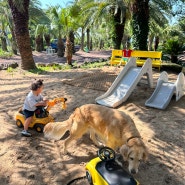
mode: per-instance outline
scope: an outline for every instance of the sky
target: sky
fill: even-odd
[[[42,8],[46,9],[47,7],[47,5],[54,6],[58,4],[62,6],[62,7],[66,7],[68,3],[72,1],[73,0],[38,0],[41,2],[42,6]]]

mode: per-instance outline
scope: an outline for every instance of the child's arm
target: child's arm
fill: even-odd
[[[36,108],[38,106],[47,106],[48,100],[44,100],[35,104]]]

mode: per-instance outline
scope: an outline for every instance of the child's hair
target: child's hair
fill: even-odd
[[[32,81],[31,88],[31,90],[35,91],[42,86],[43,86],[43,80],[40,79],[38,80],[35,79],[33,83]]]

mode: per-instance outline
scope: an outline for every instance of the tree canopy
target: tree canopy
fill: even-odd
[[[32,50],[38,49],[38,38],[44,39],[41,41],[42,46],[39,50],[45,50],[51,39],[61,38],[65,38],[72,33],[71,37],[76,43],[80,44],[82,50],[86,46],[90,49],[114,48],[118,49],[127,47],[143,50],[158,50],[158,44],[156,45],[155,41],[159,41],[159,43],[163,43],[169,39],[183,41],[185,37],[185,25],[184,10],[185,4],[184,0],[174,1],[176,0],[153,0],[149,1],[143,0],[131,0],[133,1],[125,0],[77,0],[69,2],[65,8],[59,5],[55,6],[49,6],[44,10],[42,10],[39,0],[8,0],[10,1],[0,0],[0,38],[2,50],[9,51],[13,51],[16,55],[16,49],[20,52],[22,59],[22,68],[27,69],[34,68],[35,66],[32,55]],[[27,38],[27,47],[24,46],[25,42],[19,40]],[[6,41],[7,39],[11,44],[7,48]],[[29,57],[29,63],[24,59]]]

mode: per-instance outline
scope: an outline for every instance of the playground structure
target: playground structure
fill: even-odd
[[[171,82],[168,81],[168,73],[164,71],[163,71],[160,76],[157,82],[157,85],[153,93],[150,98],[146,101],[145,106],[161,109],[165,109],[168,105],[170,103],[171,99],[174,94],[176,95],[176,101],[177,101],[184,95],[185,87],[185,80],[184,75],[181,71],[181,74],[180,72],[177,79],[175,83]]]
[[[152,63],[151,59],[147,59],[145,63],[142,67],[137,67],[136,62],[136,58],[130,58],[129,62],[128,62],[120,73],[115,80],[112,85],[105,94],[95,99],[96,103],[109,107],[113,107],[114,108],[118,106],[122,103],[126,101],[138,83],[142,77],[142,76],[146,74],[147,75],[147,79],[150,87],[153,87],[152,67]]]
[[[143,66],[141,67],[137,67],[136,62],[136,58],[131,57],[129,61],[122,70],[113,83],[106,93],[96,98],[95,100],[97,104],[100,104],[105,106],[114,108],[118,106],[127,100],[130,95],[142,77],[142,76],[146,74],[149,85],[151,87],[153,86],[152,67],[152,63],[151,59],[147,59]],[[176,101],[177,101],[184,95],[185,91],[185,78],[183,72],[179,73],[178,77],[175,83],[169,82],[168,81],[168,75],[166,71],[162,72],[158,80],[157,85],[153,93],[150,98],[146,101],[145,106],[161,109],[165,109],[168,105],[170,102],[173,95],[176,94]]]

